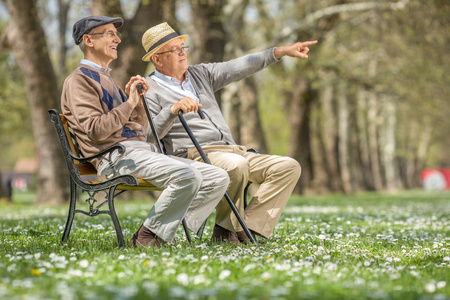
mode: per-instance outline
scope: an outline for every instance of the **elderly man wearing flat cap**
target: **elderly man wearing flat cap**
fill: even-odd
[[[104,16],[89,16],[76,22],[73,27],[73,37],[76,44],[80,46],[84,56],[79,65],[67,78],[64,83],[61,100],[62,111],[75,133],[78,144],[85,156],[93,155],[116,144],[122,144],[127,149],[122,154],[114,153],[110,161],[102,160],[93,162],[97,168],[99,176],[104,179],[117,175],[132,174],[147,181],[156,186],[164,189],[141,226],[131,239],[130,245],[143,247],[160,246],[160,241],[171,242],[181,221],[184,217],[189,228],[196,232],[223,196],[229,183],[228,174],[220,168],[177,157],[171,157],[158,153],[155,146],[147,142],[148,122],[143,104],[136,89],[137,84],[141,84],[146,92],[149,87],[145,79],[139,75],[132,77],[125,87],[126,95],[110,76],[109,64],[117,57],[118,45],[122,42],[116,29],[122,26],[123,22],[122,18],[112,18]]]
[[[203,120],[196,114],[187,114],[185,118],[189,126],[211,163],[227,171],[231,181],[228,192],[250,230],[256,235],[267,238],[271,235],[286,204],[301,174],[301,166],[293,158],[247,152],[244,146],[236,145],[215,98],[214,93],[231,82],[240,80],[278,61],[284,56],[307,58],[309,47],[318,41],[300,42],[285,46],[273,48],[259,53],[251,54],[226,62],[194,65],[189,65],[187,59],[188,46],[184,44],[188,36],[178,35],[166,22],[147,29],[142,38],[142,43],[146,53],[142,60],[152,62],[156,70],[146,78],[151,89],[146,95],[146,99],[150,105],[159,135],[169,153],[195,160],[201,160],[201,158],[177,117],[177,113],[182,110],[184,114],[201,108],[207,117]],[[216,209],[216,221],[212,237],[213,242],[228,240],[234,243],[249,242],[247,237],[226,201],[221,201]],[[259,187],[244,212],[243,191],[248,181],[258,183]]]

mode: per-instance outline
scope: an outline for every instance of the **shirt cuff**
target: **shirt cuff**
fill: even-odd
[[[274,52],[276,47],[275,47],[273,48],[272,49],[272,53],[273,57],[276,62],[281,61],[281,57],[280,59],[276,59]]]

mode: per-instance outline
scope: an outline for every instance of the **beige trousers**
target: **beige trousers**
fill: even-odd
[[[273,155],[259,154],[251,152],[247,152],[245,147],[234,145],[226,145],[222,146],[207,146],[201,147],[213,166],[217,166],[227,171],[230,178],[230,184],[227,191],[248,227],[261,236],[268,238],[273,231],[290,196],[301,174],[301,168],[298,162],[292,158]],[[226,200],[223,198],[216,207],[216,224],[231,231],[239,231],[243,230]],[[244,212],[244,190],[249,180],[260,185]],[[189,148],[187,158],[199,161],[203,161],[195,148]]]

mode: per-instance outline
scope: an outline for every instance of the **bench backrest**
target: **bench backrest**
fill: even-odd
[[[49,110],[50,117],[55,126],[58,136],[60,142],[62,147],[66,162],[68,165],[69,170],[77,170],[82,175],[97,175],[97,170],[93,165],[89,163],[84,163],[80,165],[78,160],[72,159],[69,154],[69,150],[75,157],[83,157],[81,152],[76,141],[76,137],[73,131],[68,124],[67,120],[63,114],[59,114],[57,110]]]
[[[78,144],[76,140],[76,136],[72,129],[68,124],[66,117],[62,114],[59,114],[62,123],[64,127],[64,130],[66,134],[70,148],[75,155],[79,157],[83,157],[83,155],[80,150]],[[93,164],[87,163],[85,163],[78,167],[81,175],[97,175],[97,171]],[[77,168],[79,163],[76,159],[75,161],[74,159],[74,164]]]

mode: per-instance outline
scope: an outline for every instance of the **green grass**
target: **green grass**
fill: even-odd
[[[119,249],[111,220],[106,216],[91,218],[77,214],[68,244],[60,242],[68,206],[34,206],[27,199],[10,204],[0,204],[0,299],[253,299],[450,299],[450,192],[430,193],[415,191],[388,195],[368,193],[355,196],[292,196],[272,237],[267,241],[254,245],[235,246],[227,244],[216,245],[208,242],[214,218],[209,219],[204,239],[189,246],[180,227],[176,238],[177,242],[161,249]],[[153,204],[148,201],[117,201],[116,207],[127,242],[142,222]]]

